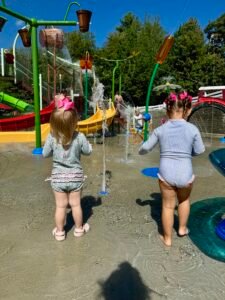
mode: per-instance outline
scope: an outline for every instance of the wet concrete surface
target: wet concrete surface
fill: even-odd
[[[33,145],[0,145],[1,190],[0,188],[0,300],[43,300],[47,299],[62,300],[132,300],[163,299],[182,300],[225,299],[225,264],[205,256],[191,241],[188,237],[178,238],[174,230],[173,245],[170,250],[164,248],[158,238],[158,229],[160,225],[161,201],[157,180],[141,175],[142,168],[158,166],[159,154],[157,148],[149,155],[141,156],[137,154],[138,146],[131,143],[126,148],[124,135],[105,139],[107,196],[102,197],[98,194],[102,190],[103,146],[90,139],[93,144],[93,154],[89,157],[83,157],[82,162],[87,179],[83,191],[82,200],[85,220],[89,222],[92,230],[82,238],[74,238],[73,233],[73,225],[70,211],[68,208],[67,225],[67,239],[63,242],[56,242],[51,234],[54,223],[54,199],[49,182],[44,181],[51,171],[51,160],[31,155]],[[196,180],[192,194],[192,202],[208,198],[225,196],[225,178],[215,170],[209,161],[208,153],[225,145],[214,142],[207,147],[206,153],[193,159]]]

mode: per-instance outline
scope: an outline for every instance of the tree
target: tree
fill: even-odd
[[[176,82],[191,93],[195,95],[199,87],[199,83],[202,79],[203,75],[203,72],[201,68],[201,62],[202,58],[207,54],[206,49],[204,41],[204,34],[199,25],[196,19],[191,18],[191,19],[182,25],[174,35],[175,41],[171,51],[168,56],[166,68],[170,75],[176,78]]]
[[[159,20],[150,20],[147,16],[143,24],[139,20],[137,17],[130,13],[128,13],[121,21],[121,25],[117,27],[115,32],[110,34],[103,49],[98,50],[97,54],[100,59],[97,62],[96,68],[98,76],[105,87],[107,92],[110,94],[111,90],[111,82],[113,69],[115,66],[115,61],[119,59],[119,64],[122,77],[122,88],[125,93],[123,94],[129,94],[136,106],[137,105],[144,105],[148,87],[149,78],[155,62],[155,57],[164,36],[164,32],[158,21]]]
[[[67,47],[69,51],[71,58],[73,62],[78,60],[83,56],[85,55],[86,51],[88,51],[92,56],[95,51],[96,48],[95,43],[95,39],[93,35],[94,34],[88,33],[90,32],[83,34],[79,32],[75,31],[74,32],[68,33],[66,35],[67,43]]]
[[[220,53],[224,58],[225,54],[225,13],[219,17],[219,18],[214,21],[209,23],[204,30],[209,40],[209,46],[211,46],[211,50],[215,53],[216,52]]]

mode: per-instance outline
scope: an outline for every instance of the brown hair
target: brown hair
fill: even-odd
[[[170,93],[170,95],[165,100],[167,112],[169,115],[175,111],[177,111],[181,109],[183,110],[183,115],[185,116],[192,106],[192,97],[185,92],[182,92],[177,94],[175,93]]]
[[[67,110],[62,109],[64,108],[57,109],[59,108],[55,108],[51,114],[50,119],[50,124],[52,136],[56,138],[57,143],[61,143],[63,147],[67,146],[71,143],[74,132],[77,125],[78,119],[75,109]]]

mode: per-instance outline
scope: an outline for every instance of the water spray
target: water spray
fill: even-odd
[[[108,129],[107,127],[106,120],[106,102],[105,104],[103,100],[102,102],[103,116],[102,115],[103,120],[102,125],[102,136],[103,134],[102,143],[103,161],[103,168],[102,175],[103,173],[102,179],[102,183],[101,190],[99,194],[102,195],[107,195],[108,193],[106,187],[106,161],[105,144],[105,134]]]

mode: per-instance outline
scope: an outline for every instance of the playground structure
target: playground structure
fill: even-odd
[[[6,5],[5,0],[1,0],[0,11],[1,11],[10,16],[16,17],[18,19],[23,21],[29,25],[29,34],[31,39],[32,57],[33,81],[34,96],[35,124],[35,135],[36,147],[33,151],[33,154],[41,154],[42,150],[41,145],[42,145],[41,138],[41,133],[40,110],[40,95],[39,86],[40,84],[38,67],[39,69],[38,52],[38,44],[37,31],[39,26],[72,26],[77,25],[77,21],[67,21],[68,12],[73,4],[80,6],[80,4],[76,2],[71,2],[68,6],[63,20],[59,21],[50,21],[38,20],[34,18],[29,18],[25,16],[7,8]],[[84,32],[88,31],[91,14],[91,12],[86,10],[78,10],[77,14],[79,21],[80,32]]]
[[[225,132],[224,131],[224,126],[223,126],[225,118],[225,86],[210,86],[206,87],[199,87],[199,95],[196,101],[193,102],[193,106],[192,111],[188,119],[188,120],[196,125],[200,130],[202,135],[206,137],[214,135],[214,137],[219,136],[224,136]]]
[[[13,118],[9,118],[0,120],[0,143],[31,142],[35,142],[35,131],[18,131],[18,129],[26,129],[34,126],[34,113],[31,113]],[[113,103],[110,103],[108,108],[105,112],[98,107],[94,115],[87,119],[82,121],[78,122],[77,130],[85,134],[96,133],[102,129],[102,124],[105,120],[107,126],[110,126],[112,122],[116,112]],[[54,100],[49,105],[40,112],[41,120],[41,134],[43,142],[46,139],[47,135],[50,131],[49,121],[50,115],[55,106]]]
[[[193,111],[200,109],[203,104],[204,103],[208,105],[216,105],[214,106],[219,108],[218,109],[224,110],[225,104],[225,86],[209,86],[205,87],[200,87],[199,89],[199,93],[198,100],[194,105],[193,109],[195,110]],[[207,94],[207,91],[219,91],[221,96],[221,97],[210,95]]]

